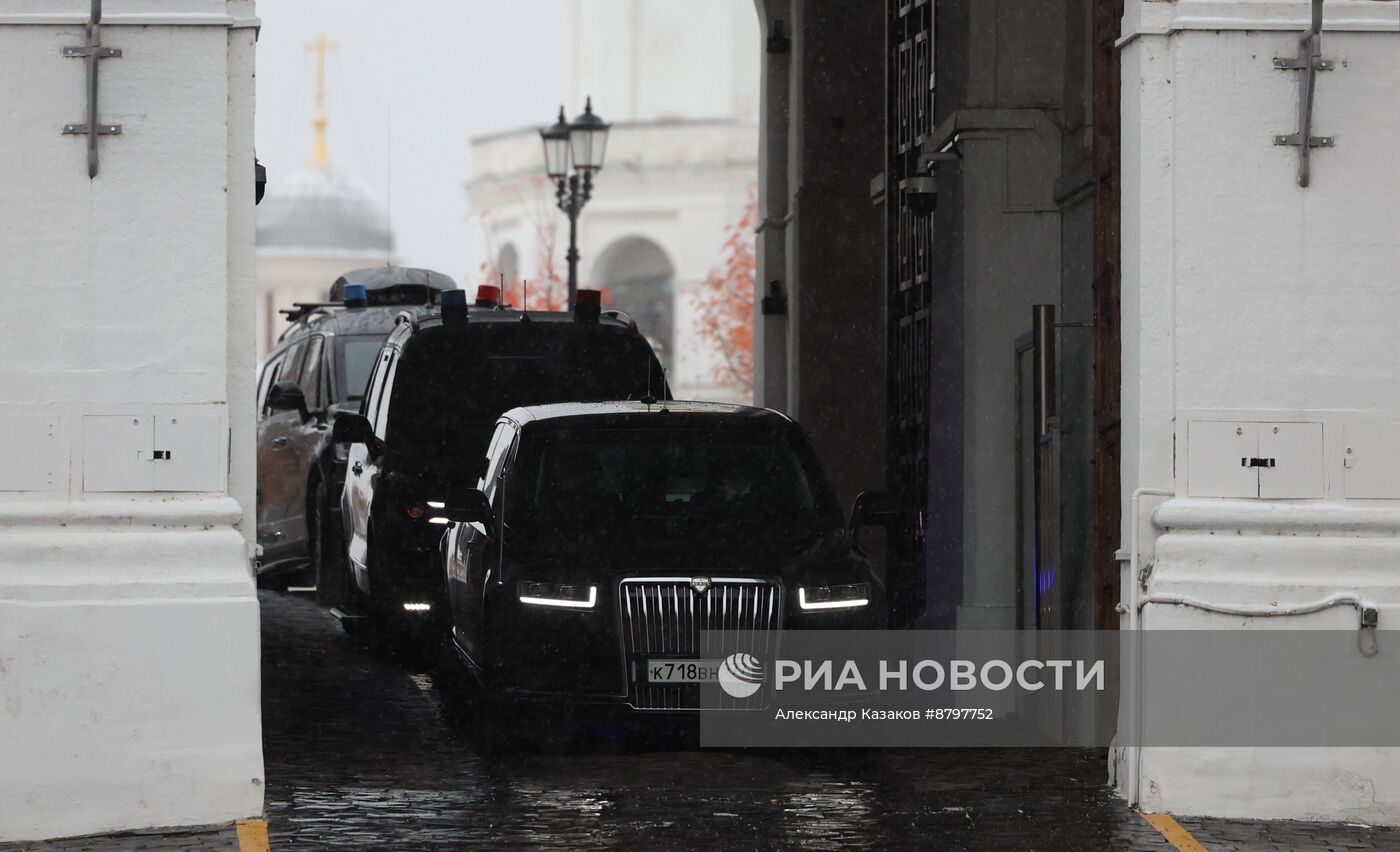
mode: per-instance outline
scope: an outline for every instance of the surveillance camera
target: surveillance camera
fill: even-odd
[[[903,180],[899,185],[905,196],[905,202],[911,212],[917,217],[926,217],[932,214],[937,205],[938,191],[936,178],[929,175],[922,175]]]
[[[266,167],[255,158],[255,206],[260,203],[264,196],[266,184]]]

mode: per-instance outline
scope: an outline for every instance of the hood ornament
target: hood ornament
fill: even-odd
[[[708,591],[712,584],[711,578],[705,577],[695,577],[690,579],[690,584],[694,592],[698,594],[703,594]]]

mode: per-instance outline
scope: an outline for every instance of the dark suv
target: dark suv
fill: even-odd
[[[800,427],[774,411],[710,403],[616,403],[531,406],[506,412],[497,425],[480,489],[458,494],[434,514],[453,525],[442,547],[455,651],[486,687],[488,699],[532,699],[556,710],[583,704],[666,711],[698,709],[701,684],[719,679],[718,666],[731,650],[769,659],[783,629],[873,629],[885,625],[884,588],[857,537],[862,526],[890,524],[897,506],[885,493],[863,492],[844,516]],[[713,645],[716,630],[734,631],[745,645],[721,651]],[[738,710],[761,706],[766,697],[757,691],[732,705]]]
[[[340,543],[339,498],[345,471],[345,447],[337,448],[331,440],[332,426],[339,412],[357,410],[375,358],[397,317],[406,310],[419,314],[433,308],[441,291],[455,286],[450,277],[427,270],[387,267],[347,272],[332,285],[328,302],[299,304],[286,313],[291,324],[261,365],[258,384],[257,465],[257,528],[260,547],[259,574],[284,578],[308,566],[321,594],[321,574],[332,583],[343,575],[343,568],[327,569],[343,551]]]
[[[596,291],[579,291],[576,313],[524,311],[498,307],[489,293],[469,310],[462,291],[444,293],[442,314],[428,317],[403,316],[380,352],[359,415],[342,415],[335,424],[335,441],[351,443],[342,503],[349,568],[348,592],[336,612],[348,630],[367,616],[379,637],[435,638],[443,624],[444,589],[438,548],[445,528],[432,522],[429,510],[443,506],[452,490],[472,487],[482,475],[488,442],[499,416],[514,406],[555,402],[669,397],[661,368],[647,340],[626,315],[599,312]]]

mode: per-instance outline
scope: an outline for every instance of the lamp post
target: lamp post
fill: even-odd
[[[580,213],[591,197],[593,175],[602,169],[610,126],[593,112],[590,96],[587,101],[585,111],[571,122],[567,121],[561,105],[557,123],[540,131],[544,149],[546,172],[556,184],[557,206],[570,218],[570,240],[568,254],[568,303],[570,310],[574,308],[578,286],[577,220]]]

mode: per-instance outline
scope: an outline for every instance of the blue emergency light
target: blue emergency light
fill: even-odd
[[[368,305],[366,285],[358,283],[347,283],[344,288],[344,305],[348,308],[363,308]]]
[[[444,318],[465,318],[468,312],[467,292],[462,289],[450,289],[442,292],[440,298],[442,314]]]

